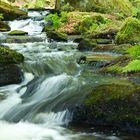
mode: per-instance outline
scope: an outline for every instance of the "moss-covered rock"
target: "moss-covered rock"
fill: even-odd
[[[97,44],[95,48],[93,48],[93,51],[103,52],[104,51],[109,51],[121,54],[126,54],[128,49],[132,47],[132,45],[128,44],[123,44],[119,45],[115,44],[98,44],[98,46]]]
[[[48,31],[47,33],[47,37],[50,39],[52,39],[56,41],[60,41],[67,42],[68,40],[68,36],[66,34],[55,31]]]
[[[140,42],[140,21],[138,19],[134,18],[127,18],[124,23],[122,27],[118,33],[117,32],[116,41],[118,44],[130,43],[133,43]]]
[[[17,36],[24,35],[28,35],[28,32],[23,31],[19,30],[13,30],[15,31],[11,31],[8,35],[14,36],[15,35],[19,35]]]
[[[10,29],[9,25],[8,25],[5,23],[1,21],[0,22],[0,32],[3,32],[10,31]]]
[[[96,38],[96,39],[100,38],[105,39],[115,39],[115,37],[118,31],[117,29],[108,29],[110,30],[100,31],[96,33],[93,33],[92,36],[92,38]]]
[[[73,123],[86,123],[90,125],[98,125],[105,126],[103,125],[111,126],[109,125],[120,127],[118,128],[123,128],[123,127],[127,128],[128,124],[131,127],[135,126],[135,129],[140,123],[140,111],[139,113],[140,107],[140,103],[139,105],[140,97],[140,88],[132,83],[131,82],[119,80],[120,81],[113,82],[109,84],[105,84],[95,87],[91,93],[87,95],[86,99],[85,100],[81,106],[76,108],[76,109],[73,116]]]
[[[23,77],[23,73],[22,71],[16,64],[22,63],[24,60],[24,59],[23,55],[15,51],[3,46],[0,46],[0,86],[2,86],[12,84],[17,84],[21,82],[22,82]]]
[[[100,72],[107,73],[109,73],[117,75],[127,75],[128,73],[123,72],[123,68],[129,64],[129,62],[131,62],[134,58],[132,56],[128,55],[122,55],[124,56],[120,56],[118,57],[114,60],[104,67],[102,68]]]
[[[17,52],[6,47],[0,46],[0,64],[6,65],[9,64],[18,64],[23,62],[24,60],[24,59],[23,55]]]
[[[96,45],[95,41],[91,42],[93,41],[89,39],[82,39],[79,44],[78,46],[78,50],[83,51],[88,50],[92,50]]]
[[[21,10],[20,10],[16,7],[14,7],[4,2],[0,1],[0,13],[3,14],[4,20],[13,20],[18,18],[22,16],[25,16],[23,17],[27,16],[27,13]]]

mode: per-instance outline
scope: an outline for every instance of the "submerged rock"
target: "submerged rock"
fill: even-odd
[[[2,21],[0,21],[0,32],[4,32],[12,30],[11,29],[9,26],[10,25],[8,25]]]
[[[67,42],[68,40],[68,38],[66,34],[57,32],[58,31],[48,31],[47,33],[47,37],[50,39],[52,39],[56,41],[58,41]]]
[[[15,35],[28,35],[28,32],[23,31],[19,30],[13,30],[15,31],[11,31],[8,35],[14,36]]]
[[[34,42],[41,42],[44,40],[40,37],[27,36],[23,35],[18,35],[16,36],[9,36],[5,39],[0,39],[0,42],[3,43],[21,43]]]
[[[27,13],[21,10],[20,10],[16,7],[10,5],[4,2],[0,1],[0,13],[3,14],[4,20],[13,20],[23,16],[23,17],[27,16]]]

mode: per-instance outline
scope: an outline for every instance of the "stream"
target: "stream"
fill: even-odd
[[[69,126],[69,122],[71,122],[73,114],[72,109],[75,105],[81,102],[83,97],[80,96],[81,93],[85,93],[91,90],[93,86],[95,86],[99,83],[104,83],[117,79],[109,76],[102,76],[94,73],[90,66],[80,65],[77,63],[77,59],[83,54],[76,49],[77,44],[70,41],[68,43],[58,42],[49,42],[47,38],[46,34],[41,32],[45,23],[44,22],[44,18],[48,13],[48,11],[38,12],[34,11],[30,11],[28,14],[30,18],[23,20],[17,20],[9,22],[11,30],[20,30],[27,31],[30,37],[42,38],[42,41],[38,41],[22,43],[2,43],[5,45],[21,53],[25,56],[25,62],[20,66],[24,72],[24,79],[21,84],[4,86],[5,87],[0,87],[0,95],[4,95],[4,99],[0,103],[0,140],[123,140],[121,139],[130,140],[137,140],[140,138],[135,138],[128,134],[122,134],[110,130],[96,130],[96,128],[89,128],[75,127]],[[6,33],[3,34],[6,36]],[[107,133],[103,132],[107,131]]]

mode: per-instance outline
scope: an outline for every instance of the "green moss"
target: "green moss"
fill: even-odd
[[[92,54],[94,55],[90,55],[86,56],[86,61],[90,62],[95,61],[110,61],[115,59],[117,57],[109,54]]]
[[[121,99],[130,95],[133,94],[133,93],[135,89],[135,88],[132,84],[127,81],[126,82],[122,81],[119,82],[121,83],[113,83],[100,86],[95,89],[89,96],[85,102],[86,105],[99,104],[97,103],[105,102],[103,103],[113,100]]]
[[[122,72],[122,67],[117,65],[113,65],[109,67],[106,69],[106,71],[111,72]]]
[[[140,108],[139,102],[140,100],[140,88],[134,85],[130,82],[126,81],[121,81],[120,79],[120,81],[108,84],[100,85],[93,90],[93,92],[88,95],[86,100],[84,103],[84,104],[88,109],[87,114],[86,114],[88,119],[93,120],[99,120],[104,123],[110,124],[115,123],[120,124],[125,124],[125,122],[129,123],[129,124],[133,123],[136,124],[140,122],[139,116],[140,116],[139,110]]]
[[[29,33],[19,30],[16,30],[12,31],[9,33],[7,34],[10,35],[27,35]]]
[[[117,35],[116,37],[116,41],[118,44],[129,43],[139,42],[140,40],[140,29],[139,31],[140,27],[140,21],[138,19],[134,18],[127,18],[124,23]]]
[[[24,61],[24,59],[23,55],[15,51],[5,47],[1,46],[0,47],[0,64],[16,64],[20,63]]]
[[[4,2],[0,1],[0,13],[4,15],[3,16],[4,20],[13,20],[22,16],[27,16],[27,13],[19,9]]]

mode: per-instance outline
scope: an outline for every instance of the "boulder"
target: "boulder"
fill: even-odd
[[[0,47],[0,59],[1,57],[0,62],[0,86],[2,86],[12,84],[17,84],[21,82],[23,78],[23,73],[22,71],[16,64],[22,63],[24,60],[24,58],[22,54],[18,53],[15,51],[5,47],[1,46]]]
[[[127,129],[139,128],[140,130],[140,111],[139,113],[140,107],[139,101],[140,99],[140,87],[128,81],[124,81],[120,80],[100,85],[94,87],[92,92],[88,94],[82,104],[75,108],[75,110],[73,113],[73,119],[71,123],[74,124],[87,124],[91,126],[108,126],[117,127],[120,129],[126,128]]]
[[[0,32],[6,32],[11,30],[9,26],[10,25],[8,25],[2,21],[0,21]]]
[[[27,16],[27,13],[21,10],[16,7],[10,5],[4,2],[0,1],[0,12],[3,16],[5,21],[6,20],[13,20],[23,16],[23,17]]]

